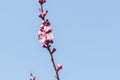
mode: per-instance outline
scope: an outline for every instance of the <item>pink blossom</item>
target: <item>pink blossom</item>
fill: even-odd
[[[42,43],[45,43],[46,39],[45,37],[40,35],[39,41]]]
[[[53,31],[53,29],[52,28],[48,26],[44,26],[44,31],[48,33],[49,31],[49,33]]]
[[[46,32],[42,31],[38,31],[38,35],[42,36],[46,36]]]
[[[44,32],[39,31],[38,34],[39,32],[38,36],[38,40],[43,44],[46,44],[47,42],[51,42],[51,41],[53,38],[53,34],[51,33],[47,34]]]
[[[46,35],[47,40],[51,41],[53,39],[53,35],[54,34],[50,33]]]

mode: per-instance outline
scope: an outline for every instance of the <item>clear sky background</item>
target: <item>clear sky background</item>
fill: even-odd
[[[56,64],[59,63],[63,64],[63,70],[59,72],[61,80],[120,80],[120,0],[47,0],[47,2],[44,6],[44,8],[49,10],[47,17],[50,21],[52,25],[51,26],[54,30],[53,35],[54,33],[54,43],[53,47],[57,47],[57,51],[54,55],[55,60]],[[38,17],[39,12],[38,9],[40,7],[37,0],[0,0],[0,80],[29,80],[29,74],[32,72],[37,78],[37,80],[54,80],[54,74],[52,66],[50,60],[49,55],[46,49],[41,48],[41,45],[37,39],[37,34],[40,27],[41,21]]]

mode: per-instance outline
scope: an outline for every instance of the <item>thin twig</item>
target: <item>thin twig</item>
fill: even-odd
[[[57,80],[59,80],[58,70],[57,70],[53,56],[51,50],[49,46],[47,49],[50,55],[51,60],[54,70],[56,77],[55,75],[56,79]]]

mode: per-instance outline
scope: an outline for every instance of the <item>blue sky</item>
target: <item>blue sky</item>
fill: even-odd
[[[54,55],[55,60],[56,64],[59,63],[63,64],[63,70],[59,72],[61,80],[116,80],[120,80],[120,23],[120,9],[119,0],[76,0],[72,1],[66,0],[47,0],[47,2],[44,6],[44,8],[49,10],[47,17],[50,21],[52,25],[51,26],[54,30],[53,35],[54,33],[54,43],[53,47],[57,47],[57,51]],[[39,29],[41,20],[38,17],[39,12],[38,9],[40,7],[37,0],[8,0],[10,1],[1,0],[0,3],[0,41],[0,80],[29,80],[29,73],[33,73],[37,78],[37,80],[52,80],[54,77],[54,75],[49,56],[47,50],[41,48],[41,45],[37,39],[37,33]]]

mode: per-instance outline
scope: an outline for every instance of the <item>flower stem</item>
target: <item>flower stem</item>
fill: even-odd
[[[40,6],[41,6],[41,12],[43,13],[44,12],[42,3]],[[43,20],[45,20],[44,16],[42,19]]]
[[[49,46],[47,49],[50,55],[51,60],[54,70],[56,77],[55,75],[56,79],[57,80],[59,80],[59,76],[58,71],[56,67],[54,59],[50,48]]]
[[[41,10],[43,14],[43,7],[41,3]]]

